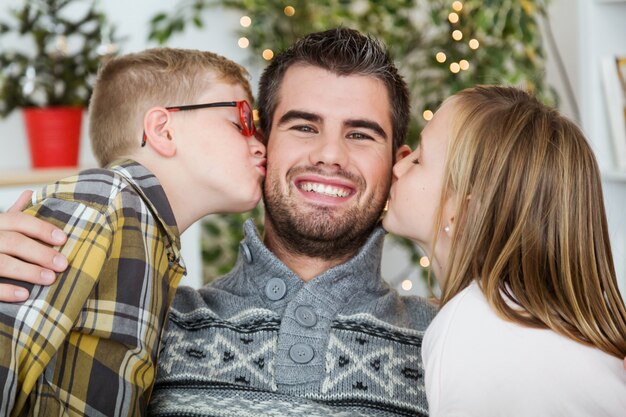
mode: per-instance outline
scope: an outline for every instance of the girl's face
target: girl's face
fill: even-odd
[[[445,237],[450,233],[452,226],[444,208],[442,230],[434,230],[435,222],[439,207],[444,178],[444,167],[449,139],[454,104],[449,100],[444,103],[424,129],[421,135],[420,144],[414,152],[396,163],[393,169],[394,182],[391,188],[388,210],[383,222],[385,229],[397,235],[411,239],[420,245],[432,257],[432,250],[430,246],[436,234],[443,233]],[[444,231],[444,226],[450,226],[450,231]],[[442,241],[444,248],[448,246]],[[440,260],[443,258],[437,254]]]

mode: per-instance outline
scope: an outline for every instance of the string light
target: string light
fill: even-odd
[[[430,266],[430,262],[428,257],[427,256],[423,256],[419,259],[419,263],[421,267],[426,268]]]
[[[248,16],[244,16],[240,18],[240,24],[242,27],[246,27],[246,28],[250,26],[252,22],[251,18]]]
[[[404,280],[401,284],[402,289],[406,291],[408,291],[412,289],[413,285],[412,281],[408,280]]]
[[[443,63],[445,62],[447,58],[445,53],[443,52],[438,52],[435,57],[438,63]]]
[[[476,49],[479,47],[479,41],[475,39],[471,39],[469,42],[469,46],[470,48],[475,50]]]
[[[452,38],[457,41],[459,41],[462,39],[463,35],[461,31],[459,30],[454,30],[452,33]]]
[[[284,14],[289,17],[293,16],[295,13],[295,8],[291,6],[286,6],[284,9]]]
[[[460,71],[460,65],[458,63],[454,62],[450,64],[450,70],[451,72],[456,74],[457,73]]]
[[[461,70],[465,70],[469,69],[469,62],[467,60],[463,59],[464,60],[459,61],[459,65]]]
[[[451,21],[449,22],[454,24],[457,23],[459,20],[459,16],[457,13],[453,12],[448,15],[448,20]]]
[[[462,10],[463,6],[462,2],[460,1],[454,1],[452,5],[453,10],[457,11],[455,12],[459,12]]]
[[[240,37],[238,41],[238,46],[241,48],[246,48],[248,47],[250,43],[248,39],[249,38],[244,37]]]
[[[430,121],[431,120],[433,116],[433,112],[430,110],[425,110],[422,115],[423,117],[426,121]]]
[[[262,52],[262,56],[265,60],[269,61],[270,60],[274,57],[274,54],[272,50],[270,49],[266,49]]]

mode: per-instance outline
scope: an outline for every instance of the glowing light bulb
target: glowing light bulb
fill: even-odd
[[[460,70],[465,70],[469,69],[469,62],[467,60],[463,60],[459,61]]]
[[[424,268],[426,268],[430,266],[430,262],[428,257],[426,256],[422,256],[419,261],[420,266]]]
[[[430,121],[431,120],[433,116],[433,112],[430,110],[425,110],[422,115],[423,117],[426,121]]]
[[[454,10],[457,12],[461,11],[463,9],[463,5],[461,1],[454,1],[452,5],[453,10]]]
[[[406,279],[408,280],[404,280],[401,284],[402,289],[406,291],[412,290],[413,284],[410,280]]]
[[[471,39],[469,42],[469,46],[470,48],[475,50],[476,49],[479,47],[479,41],[475,39]]]
[[[238,41],[238,46],[241,48],[246,48],[248,47],[250,42],[249,42],[248,38],[244,37],[240,37]]]
[[[438,63],[443,63],[445,62],[447,58],[445,53],[443,52],[438,52],[435,57]]]
[[[291,6],[286,6],[284,9],[284,14],[289,17],[293,16],[295,13],[295,8]]]
[[[240,18],[240,25],[243,27],[248,27],[251,25],[252,21],[250,17],[248,16],[244,16]]]
[[[460,65],[458,63],[454,62],[450,64],[450,70],[451,72],[456,74],[457,73],[460,71]]]
[[[262,56],[264,59],[269,61],[270,60],[274,57],[274,54],[272,50],[270,49],[266,49],[262,52]]]
[[[463,37],[463,35],[461,31],[459,30],[454,30],[452,33],[452,38],[457,41],[460,41]]]
[[[450,22],[451,23],[457,23],[459,20],[459,16],[457,13],[453,12],[448,15],[448,19]]]

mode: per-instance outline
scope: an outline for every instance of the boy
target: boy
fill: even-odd
[[[250,105],[251,94],[246,71],[237,64],[209,52],[161,48],[115,58],[101,68],[90,105],[90,136],[98,162],[107,168],[86,171],[48,186],[35,195],[26,211],[57,225],[69,236],[61,251],[69,259],[69,266],[52,287],[34,287],[28,300],[22,304],[0,304],[0,384],[2,391],[0,415],[143,415],[154,383],[159,344],[170,303],[185,269],[180,256],[180,233],[205,214],[252,210],[262,195],[259,184],[265,172],[265,147],[256,140]]]

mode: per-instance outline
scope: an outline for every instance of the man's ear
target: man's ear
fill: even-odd
[[[395,155],[395,162],[397,162],[411,154],[412,152],[409,146],[407,145],[403,145],[397,149]]]
[[[173,157],[176,153],[176,143],[173,139],[173,131],[171,125],[171,113],[162,107],[152,107],[145,113],[144,120],[144,132],[146,136],[146,143],[159,154],[165,157]]]

